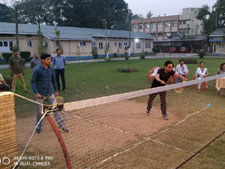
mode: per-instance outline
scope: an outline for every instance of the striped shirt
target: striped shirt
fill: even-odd
[[[53,94],[53,87],[56,93],[58,90],[55,75],[54,70],[53,68],[49,66],[48,69],[45,69],[42,64],[40,66],[35,69],[34,70],[32,74],[31,81],[30,81],[32,89],[35,94],[41,94],[43,96],[49,96]]]

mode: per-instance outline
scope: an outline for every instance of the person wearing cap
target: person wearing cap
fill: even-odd
[[[19,57],[18,50],[13,50],[13,55],[9,60],[9,67],[12,79],[12,92],[15,92],[16,87],[16,83],[18,76],[20,80],[24,89],[24,92],[27,93],[26,82],[25,84],[24,75],[24,69],[23,60]]]
[[[36,101],[42,104],[46,104],[51,105],[55,102],[55,97],[59,96],[58,95],[58,90],[55,76],[54,69],[50,66],[51,62],[51,56],[48,54],[42,54],[41,56],[41,60],[42,64],[35,69],[34,70],[32,74],[31,81],[30,81],[32,89],[35,95],[36,99]],[[59,129],[60,129],[64,132],[68,132],[68,129],[65,128],[64,123],[61,116],[59,112],[55,111],[54,114],[56,121],[58,124]],[[37,105],[36,114],[36,126],[38,123],[42,115],[41,113],[42,111],[42,107],[41,105]],[[42,122],[42,120],[37,127],[36,130],[37,134],[41,132]]]

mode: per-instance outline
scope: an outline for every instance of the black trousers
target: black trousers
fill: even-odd
[[[166,114],[166,91],[165,91],[163,92],[162,92],[151,94],[150,93],[148,102],[147,111],[150,112],[150,109],[151,111],[153,101],[158,94],[160,95],[161,108],[162,114]]]
[[[65,70],[63,69],[55,69],[56,80],[58,88],[59,91],[60,89],[60,85],[59,78],[61,75],[62,84],[62,88],[63,90],[66,89],[65,78]]]

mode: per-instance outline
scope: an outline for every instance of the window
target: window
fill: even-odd
[[[27,45],[28,47],[32,47],[32,41],[28,40],[27,41]]]
[[[103,42],[99,42],[99,49],[102,50],[103,48]]]
[[[128,43],[126,42],[124,42],[124,46],[127,47],[128,45]]]
[[[92,42],[92,47],[95,48],[96,46],[96,42]]]
[[[8,42],[6,41],[3,42],[4,46],[4,47],[8,47]]]
[[[136,31],[137,31],[137,25],[133,25],[133,30]]]
[[[222,42],[219,43],[219,48],[224,49],[224,43]]]
[[[136,49],[141,49],[142,44],[140,43],[142,42],[138,42],[137,44],[136,42]]]
[[[143,29],[143,24],[139,24],[139,29]]]
[[[151,42],[146,42],[146,49],[152,48],[151,47]]]
[[[110,44],[111,43],[107,42],[107,47],[108,51],[110,48]]]
[[[151,25],[151,29],[156,29],[156,23],[152,23]]]
[[[56,46],[60,46],[60,41],[56,40]]]
[[[145,24],[145,29],[149,29],[150,28],[150,24]]]
[[[80,46],[86,46],[86,42],[85,41],[81,41],[80,44]]]
[[[117,47],[117,42],[114,42],[114,47]]]
[[[11,51],[13,51],[13,42],[11,41],[9,42],[10,50]]]
[[[4,46],[3,45],[2,41],[0,41],[0,47]]]
[[[170,22],[165,22],[164,25],[165,28],[169,28],[170,26]]]
[[[122,48],[122,42],[119,42],[118,45],[121,50]]]
[[[177,26],[177,21],[172,21],[171,26],[173,27],[177,27],[178,25]]]
[[[158,24],[158,29],[162,28],[160,29],[162,29],[163,27],[163,23],[161,22],[159,23]]]
[[[171,34],[170,33],[166,33],[166,37],[169,37]]]

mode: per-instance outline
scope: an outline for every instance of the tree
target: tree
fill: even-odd
[[[0,22],[13,22],[13,17],[14,9],[5,5],[6,4],[1,4],[0,2]]]
[[[20,23],[28,23],[37,24],[39,25],[44,23],[47,24],[53,24],[53,13],[51,10],[51,5],[49,2],[51,1],[41,0],[23,0],[17,5],[18,11],[18,19]]]
[[[63,52],[63,50],[62,45],[60,39],[60,29],[59,31],[56,27],[55,29],[55,33],[56,37],[55,43],[57,44],[57,49],[60,49],[61,51],[62,54]]]
[[[150,11],[149,11],[146,16],[147,18],[151,18],[153,15],[154,14]]]
[[[225,26],[225,0],[217,0],[217,1],[214,7],[215,8],[215,12],[216,18],[217,21],[216,21],[218,29],[219,28],[224,28]]]
[[[82,0],[67,0],[67,2],[65,6],[64,4],[61,10],[62,19],[60,20],[58,25],[67,25],[80,27],[99,28],[104,28],[103,19],[107,19],[107,28],[115,27],[121,23],[126,21],[128,13],[128,7],[127,3],[123,0],[87,0],[86,1]]]
[[[199,10],[199,11],[196,17],[197,19],[202,21],[203,23],[203,32],[205,35],[209,35],[211,33],[215,30],[214,14],[210,12],[210,9],[208,5],[203,5]]]

